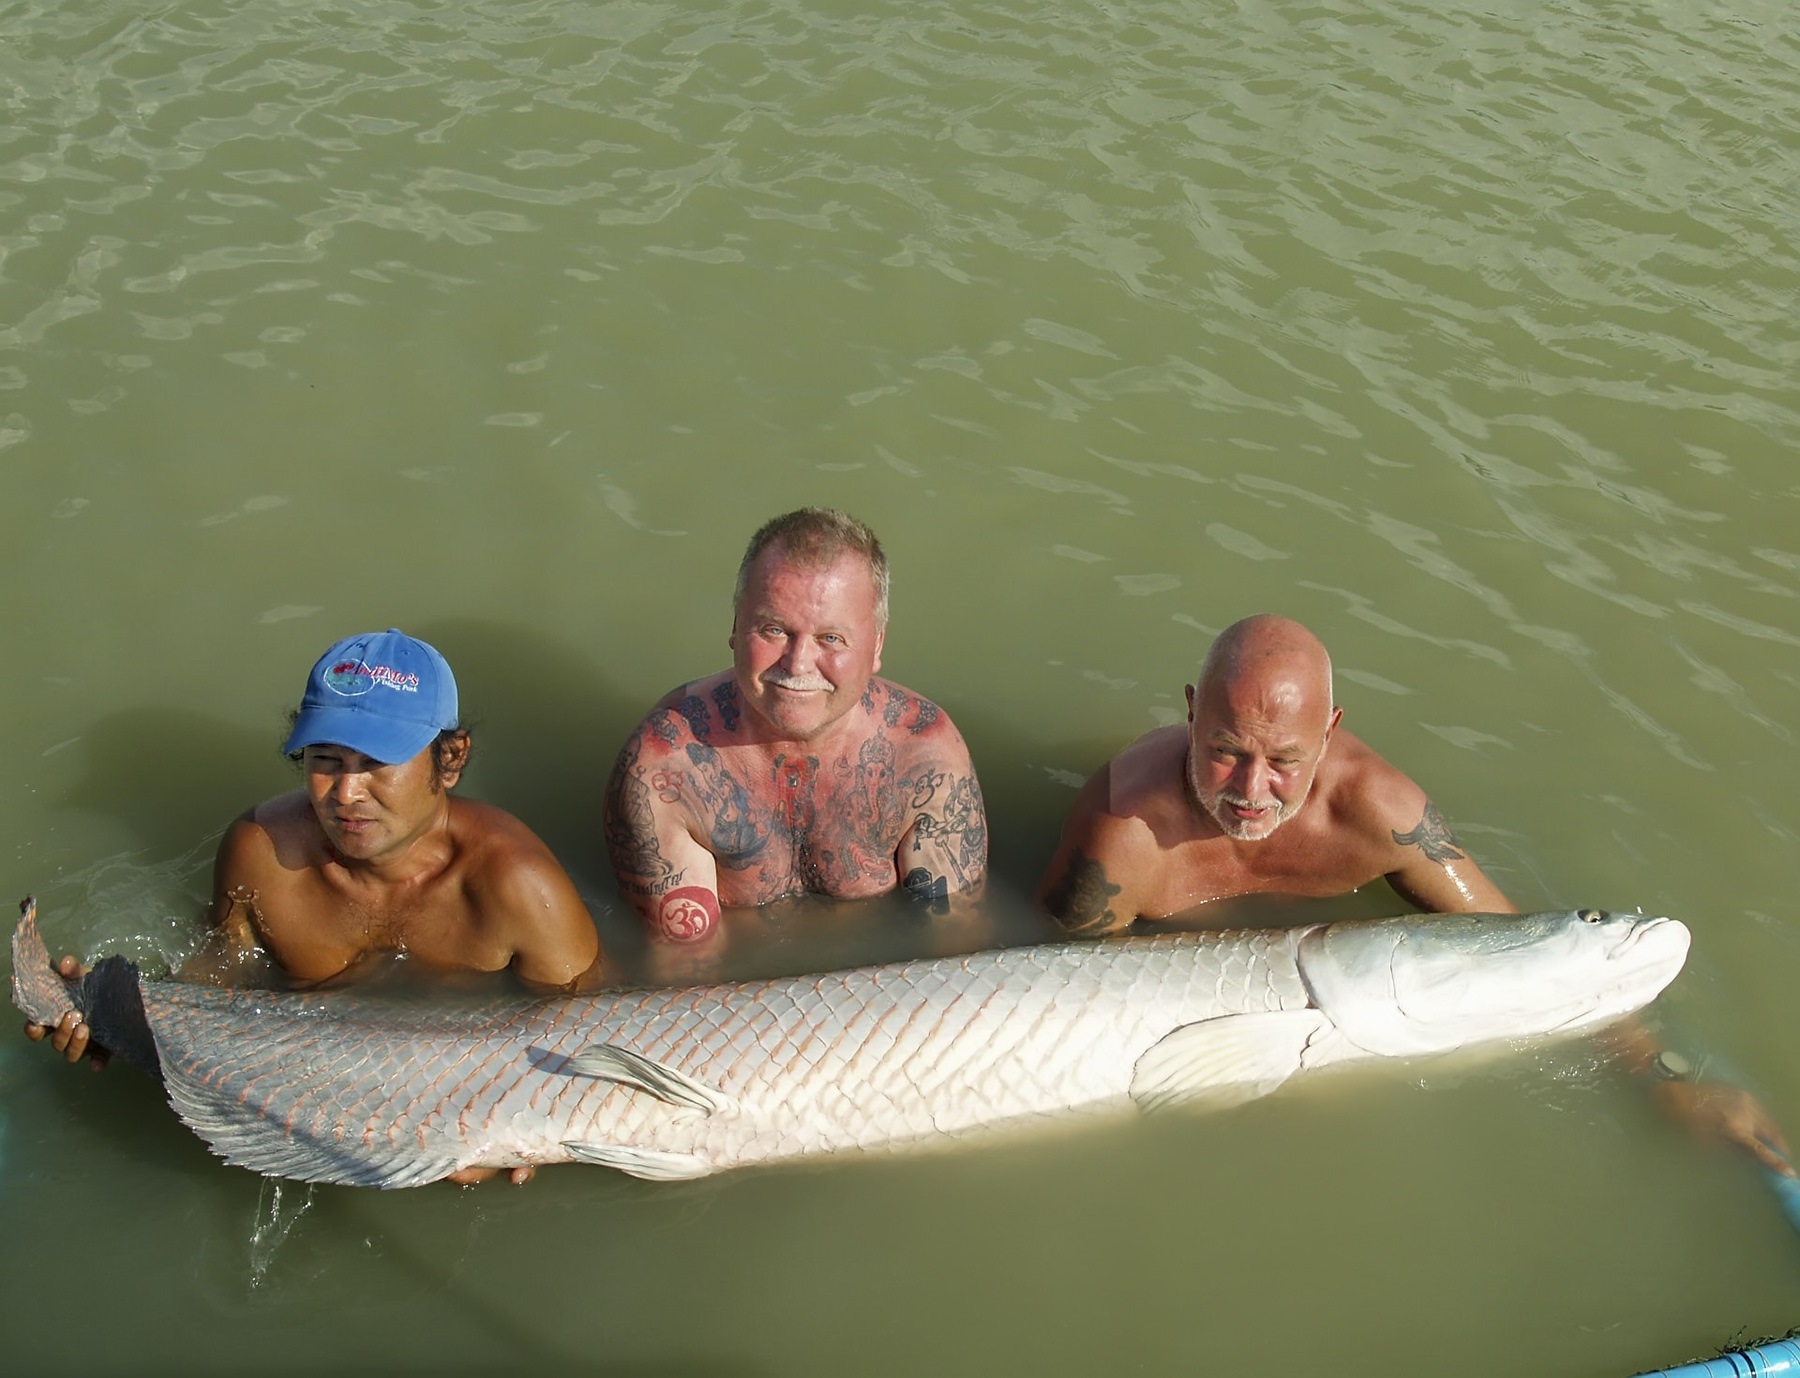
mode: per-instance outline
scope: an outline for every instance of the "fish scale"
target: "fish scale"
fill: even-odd
[[[1013,949],[778,980],[554,998],[420,1004],[354,988],[324,993],[273,993],[144,980],[115,957],[76,983],[54,976],[30,911],[14,933],[14,1001],[36,1022],[52,1022],[78,1000],[98,1039],[159,1070],[177,1112],[224,1159],[264,1173],[313,1181],[400,1187],[438,1179],[460,1168],[589,1161],[652,1178],[678,1178],[810,1154],[882,1150],[1143,1102],[1210,1097],[1221,1104],[1266,1092],[1293,1072],[1352,1057],[1448,1050],[1470,1040],[1538,1034],[1635,1010],[1675,976],[1687,951],[1687,930],[1668,919],[1582,913],[1363,921],[1275,931],[1182,933]],[[1405,1010],[1395,1000],[1397,954],[1420,953]],[[1459,1012],[1493,1006],[1498,991],[1506,1017],[1474,1029]],[[148,1035],[134,1035],[116,1005],[139,1004]],[[1544,958],[1521,971],[1521,941]]]
[[[1124,1103],[1132,1061],[1172,1027],[1225,1013],[1305,1004],[1291,955],[1297,933],[1241,936],[1229,946],[1196,934],[1013,950],[736,987],[579,997],[557,1002],[557,1018],[545,1019],[534,1005],[490,1005],[449,1013],[389,1004],[352,991],[301,997],[146,983],[146,1008],[176,1106],[226,1159],[311,1180],[346,1180],[339,1155],[310,1145],[395,1144],[418,1143],[426,1160],[518,1164],[566,1160],[569,1140],[619,1144],[690,1158],[701,1171],[810,1153],[884,1147],[1062,1112],[1077,1104]],[[734,1103],[713,1115],[666,1105],[643,1091],[545,1069],[595,1043],[619,1043],[718,1090]],[[261,1100],[252,1126],[231,1117],[244,1096]],[[327,1040],[342,1054],[323,1071],[317,1053]],[[1285,973],[1270,970],[1269,953],[1285,954]],[[405,1170],[384,1164],[378,1181]]]

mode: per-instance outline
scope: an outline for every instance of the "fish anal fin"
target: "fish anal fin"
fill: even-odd
[[[730,1098],[679,1071],[616,1044],[601,1043],[587,1046],[568,1059],[568,1070],[578,1074],[611,1081],[645,1091],[670,1104],[697,1109],[709,1115],[733,1107]]]
[[[695,1155],[622,1145],[569,1141],[561,1145],[575,1161],[613,1168],[644,1180],[663,1181],[689,1180],[707,1175],[713,1171],[712,1166]]]
[[[1310,1041],[1334,1026],[1322,1012],[1311,1008],[1230,1015],[1177,1027],[1146,1051],[1135,1064],[1129,1095],[1143,1108],[1154,1109],[1173,1103],[1203,1104],[1215,1108],[1242,1103],[1270,1093],[1301,1068]]]
[[[389,1188],[417,1186],[440,1180],[467,1163],[460,1159],[455,1145],[441,1144],[429,1149],[412,1140],[374,1146],[340,1144],[328,1136],[300,1134],[276,1116],[246,1113],[233,1086],[222,1086],[173,1064],[165,1068],[165,1087],[176,1113],[214,1153],[229,1164],[269,1176],[314,1183]]]

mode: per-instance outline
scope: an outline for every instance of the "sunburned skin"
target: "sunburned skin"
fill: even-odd
[[[936,706],[885,680],[871,679],[851,716],[853,729],[827,742],[766,746],[741,739],[744,720],[735,685],[726,674],[679,690],[664,699],[626,743],[612,777],[607,800],[607,841],[622,888],[657,937],[687,943],[702,941],[718,927],[721,907],[753,906],[804,893],[850,898],[884,894],[901,886],[936,911],[947,909],[950,894],[975,888],[985,875],[987,832],[980,791],[958,733]],[[674,859],[684,839],[690,843],[688,865]]]
[[[805,894],[857,900],[900,890],[934,914],[947,912],[982,885],[987,866],[987,832],[981,794],[967,748],[949,717],[930,701],[878,675],[886,634],[886,565],[870,533],[843,514],[806,508],[764,526],[743,562],[732,616],[732,668],[681,687],[656,704],[624,744],[608,786],[604,821],[607,849],[622,891],[655,939],[696,946],[719,932],[721,912]]]
[[[657,908],[654,923],[657,935],[671,942],[688,943],[701,941],[717,928],[722,918],[717,895],[703,886],[680,886],[663,896]]]

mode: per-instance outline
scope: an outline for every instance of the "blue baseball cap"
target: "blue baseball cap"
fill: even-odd
[[[458,725],[457,687],[449,665],[435,648],[396,629],[346,638],[332,646],[311,669],[295,726],[282,750],[288,755],[311,745],[341,745],[388,765],[407,761],[425,749],[443,729]]]

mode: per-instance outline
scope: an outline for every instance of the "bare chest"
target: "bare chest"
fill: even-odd
[[[1218,836],[1186,841],[1167,850],[1159,883],[1147,889],[1145,917],[1167,917],[1209,902],[1241,896],[1268,894],[1326,897],[1346,893],[1376,879],[1382,873],[1364,850],[1303,831],[1288,834],[1285,828],[1271,837],[1246,844]]]
[[[441,970],[500,970],[511,957],[489,938],[459,886],[439,884],[408,893],[370,896],[346,892],[315,875],[308,884],[257,893],[251,922],[263,946],[290,977],[304,983],[331,980],[372,957],[392,954]]]
[[[753,751],[692,751],[683,780],[671,782],[688,804],[698,831],[717,861],[720,899],[727,905],[759,904],[797,892],[857,898],[887,892],[897,884],[895,854],[908,819],[917,812],[910,799],[923,786],[901,770],[893,744],[878,735],[862,743],[854,753],[821,756],[789,751],[768,756]]]

